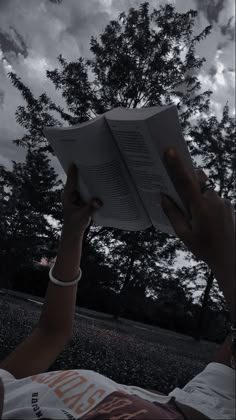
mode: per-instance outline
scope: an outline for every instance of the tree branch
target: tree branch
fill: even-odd
[[[91,236],[86,242],[87,244],[91,242],[93,238],[99,235],[103,232],[107,231],[109,228],[105,227],[103,227],[97,232],[96,232],[92,235]]]

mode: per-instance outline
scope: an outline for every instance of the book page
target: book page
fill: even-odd
[[[133,108],[117,107],[112,109],[104,114],[106,119],[106,120],[115,121],[113,120],[120,121],[130,121],[145,120],[160,113],[162,113],[166,110],[173,107],[173,105],[169,105],[163,106],[158,105],[156,106],[140,108]]]
[[[95,197],[101,198],[104,206],[98,210],[93,217],[93,221],[99,226],[110,227],[126,230],[135,231],[145,229],[151,225],[151,221],[147,214],[130,175],[125,165],[119,150],[113,139],[104,117],[102,116],[89,123],[78,125],[73,129],[69,126],[69,130],[52,128],[45,129],[45,134],[57,156],[66,174],[67,174],[70,162],[74,162],[78,166],[79,180],[79,190],[83,200],[88,201]]]
[[[168,146],[175,145],[179,151],[181,145],[181,154],[184,155],[190,165],[191,159],[185,149],[186,146],[179,129],[175,107],[168,107],[165,112],[159,113],[149,118],[133,121],[113,120],[109,116],[107,120],[114,136],[139,192],[153,225],[162,231],[176,236],[172,227],[160,204],[160,193],[168,194],[184,212],[186,215],[186,210],[176,191],[163,163],[163,152]]]

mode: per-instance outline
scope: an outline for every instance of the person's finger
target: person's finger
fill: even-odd
[[[171,199],[166,196],[162,194],[161,205],[165,213],[169,219],[172,226],[176,233],[179,238],[185,241],[188,240],[189,236],[191,232],[191,229],[188,222],[186,218],[182,212],[178,207]]]
[[[68,172],[66,183],[65,185],[63,194],[64,200],[68,201],[74,204],[75,203],[76,204],[80,201],[84,203],[80,195],[79,188],[79,177],[78,170],[77,166],[73,163],[71,163],[69,167]]]
[[[220,198],[217,192],[217,190],[216,192],[213,188],[211,189],[207,189],[203,194],[203,195],[205,198],[218,199]]]
[[[70,202],[71,203],[78,206],[79,205],[81,206],[85,204],[85,203],[84,199],[83,201],[78,191],[74,190],[72,191],[71,191],[69,196],[68,198]]]
[[[99,198],[95,198],[93,199],[92,199],[91,203],[94,208],[97,209],[98,209],[103,206],[103,204],[102,200],[98,199]]]
[[[201,189],[205,184],[208,179],[209,179],[205,172],[200,168],[196,168],[198,169],[195,169],[195,175],[199,184],[200,188]]]
[[[66,183],[65,188],[68,192],[72,192],[74,190],[78,190],[79,179],[78,170],[77,166],[72,162],[71,162],[70,166],[69,166]]]
[[[98,204],[98,200],[96,205],[94,201],[95,200],[92,200],[88,202],[84,202],[84,203],[80,210],[80,217],[87,216],[88,216],[92,217],[101,206],[101,205]]]
[[[200,168],[196,168],[198,169],[195,169],[195,174],[197,179],[200,184],[204,184],[208,179],[208,177],[206,173],[205,173],[203,169]]]
[[[191,173],[189,168],[186,168],[186,166],[182,159],[174,148],[171,148],[166,151],[164,155],[164,162],[167,170],[170,176],[176,190],[185,205],[189,208],[195,207],[200,204],[202,200],[202,196],[199,183],[196,176],[194,171]]]

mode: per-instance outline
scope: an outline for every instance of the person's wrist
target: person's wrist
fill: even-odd
[[[64,225],[62,231],[57,255],[52,273],[55,278],[61,281],[71,281],[75,279],[78,275],[80,267],[82,249],[83,239],[83,231],[72,232],[68,225]]]
[[[79,242],[83,240],[84,233],[85,231],[81,229],[75,229],[75,227],[68,224],[64,223],[62,230],[61,236],[61,240],[70,243],[70,242],[73,243]]]

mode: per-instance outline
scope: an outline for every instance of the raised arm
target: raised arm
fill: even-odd
[[[162,206],[170,221],[177,235],[195,256],[206,263],[213,272],[221,290],[223,291],[230,313],[232,324],[235,325],[236,317],[235,307],[236,291],[235,252],[235,214],[233,206],[229,200],[222,198],[213,190],[208,190],[202,194],[199,183],[207,181],[207,176],[202,170],[198,170],[190,174],[181,159],[176,150],[172,149],[172,153],[166,153],[165,165],[171,177],[177,191],[191,214],[191,220],[187,220],[179,208],[175,205],[171,199],[165,196],[163,197]],[[232,355],[231,338],[227,337],[224,344],[213,360],[231,366],[230,361]]]
[[[38,326],[34,328],[33,332],[26,338],[2,361],[0,361],[0,368],[9,372],[18,379],[45,372],[57,358],[64,349],[71,337],[73,330],[73,324],[76,300],[77,284],[65,287],[59,286],[50,281],[47,290]],[[53,275],[59,280],[64,283],[69,282],[77,277],[79,272],[82,249],[82,244],[84,233],[89,224],[94,213],[98,207],[94,207],[92,201],[87,203],[82,201],[78,189],[78,175],[75,166],[71,166],[68,176],[62,199],[63,203],[64,223],[56,261],[53,271]],[[1,406],[1,383],[0,381],[0,408]]]
[[[232,323],[235,323],[235,288],[236,284],[235,267],[235,218],[233,206],[229,200],[222,198],[213,190],[208,190],[204,193],[201,192],[200,183],[208,178],[202,170],[195,171],[195,173],[189,174],[176,150],[166,160],[166,166],[177,191],[190,212],[191,216],[191,220],[187,220],[179,208],[175,205],[171,199],[165,196],[162,202],[163,209],[167,215],[177,235],[194,255],[205,262],[214,273],[217,281],[225,296],[230,312]]]

